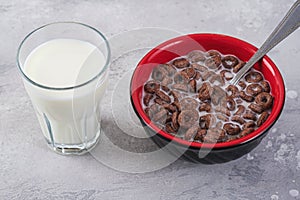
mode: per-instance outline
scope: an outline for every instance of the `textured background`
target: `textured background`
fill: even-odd
[[[300,104],[299,95],[300,89],[299,68],[300,46],[300,31],[295,32],[281,44],[271,51],[269,55],[279,67],[285,79],[287,94],[286,102],[282,115],[269,134],[253,152],[235,161],[219,165],[198,165],[179,160],[161,169],[144,173],[129,173],[121,171],[134,171],[134,166],[143,166],[142,163],[136,163],[128,157],[128,164],[116,153],[105,148],[101,153],[115,161],[122,160],[111,165],[101,161],[96,150],[102,147],[103,140],[92,153],[82,156],[61,156],[54,153],[46,146],[29,99],[25,91],[15,64],[15,57],[18,44],[27,33],[43,24],[55,21],[72,20],[89,24],[104,32],[108,39],[137,28],[148,27],[166,28],[183,33],[206,32],[222,33],[238,37],[259,47],[294,1],[288,0],[257,0],[249,1],[245,0],[177,1],[166,0],[140,1],[136,0],[124,1],[117,0],[89,1],[75,0],[71,1],[47,0],[42,1],[34,0],[7,1],[0,0],[0,145],[0,199],[199,199],[233,200],[260,199],[300,199],[300,128],[299,124]],[[118,119],[125,119],[121,121],[123,129],[131,130],[134,135],[140,127],[132,128],[120,111],[116,119],[111,113],[110,104],[116,107],[118,113],[118,105],[126,104],[127,98],[123,101],[119,94],[114,95],[113,90],[124,84],[111,84],[107,97],[103,102],[104,108],[103,128],[106,136],[123,149],[132,152],[145,152],[158,150],[149,139],[137,139],[133,137],[122,136],[122,132],[117,125]],[[135,50],[136,47],[147,47],[143,44],[132,47],[132,51],[115,55],[111,68],[111,79],[128,81],[124,77],[135,65],[148,49]],[[120,49],[125,46],[135,44],[137,38],[133,37],[121,42],[115,40],[113,48]],[[161,39],[173,35],[163,34]],[[116,101],[109,98],[116,97]]]

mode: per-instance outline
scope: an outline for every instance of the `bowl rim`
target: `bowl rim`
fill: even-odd
[[[265,123],[264,123],[257,129],[251,133],[243,137],[228,142],[212,143],[204,143],[192,141],[188,141],[175,136],[160,129],[152,123],[150,123],[151,121],[144,111],[141,107],[136,107],[137,101],[141,101],[137,94],[136,90],[132,89],[142,86],[137,86],[135,81],[137,78],[137,72],[139,67],[147,63],[146,61],[153,55],[165,47],[171,44],[179,41],[187,37],[193,39],[196,37],[206,37],[210,38],[212,37],[221,39],[231,40],[238,43],[242,44],[248,48],[246,49],[252,50],[256,52],[258,48],[251,44],[243,40],[230,36],[222,34],[214,33],[195,33],[191,34],[184,35],[170,39],[160,44],[152,49],[140,60],[135,69],[131,78],[130,87],[130,91],[131,103],[133,107],[135,112],[139,119],[157,134],[170,141],[173,141],[181,145],[190,147],[195,148],[220,149],[233,147],[237,146],[242,145],[256,139],[270,129],[273,125],[278,119],[283,109],[284,104],[285,100],[285,86],[282,75],[277,67],[273,61],[266,55],[262,58],[268,65],[272,70],[277,80],[281,84],[278,84],[278,91],[279,95],[277,107],[273,107],[272,112]]]

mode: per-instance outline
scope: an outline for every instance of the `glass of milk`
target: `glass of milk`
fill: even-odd
[[[110,48],[107,40],[103,34],[94,28],[84,24],[73,22],[59,22],[43,26],[33,31],[25,37],[19,47],[17,55],[17,63],[22,75],[25,88],[32,102],[34,108],[44,136],[50,148],[59,153],[64,154],[83,154],[95,146],[99,138],[101,127],[101,100],[103,97],[108,83],[108,71],[110,60]]]

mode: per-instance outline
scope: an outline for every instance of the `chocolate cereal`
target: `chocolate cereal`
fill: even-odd
[[[215,50],[210,50],[206,52],[195,50],[184,56],[175,58],[169,62],[160,64],[153,68],[152,72],[148,81],[143,85],[143,96],[142,101],[144,110],[147,115],[156,126],[173,135],[188,141],[212,143],[231,141],[246,136],[261,126],[268,120],[273,104],[273,98],[270,85],[260,72],[252,68],[237,85],[230,85],[229,82],[235,75],[246,63],[233,55],[223,55],[219,52]]]

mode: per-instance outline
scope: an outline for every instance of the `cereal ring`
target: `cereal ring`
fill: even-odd
[[[208,68],[213,69],[217,69],[221,63],[221,56],[219,52],[214,50],[209,50],[211,51],[208,51],[209,58],[205,60],[205,64]]]
[[[193,79],[189,82],[190,90],[192,93],[196,93],[197,89],[197,84],[196,80]]]
[[[242,125],[243,123],[244,125],[245,121],[242,117],[235,115],[236,116],[232,116],[231,120],[238,123]]]
[[[247,107],[249,108],[253,111],[260,114],[261,113],[264,111],[264,108],[260,105],[253,103],[252,103]]]
[[[204,81],[208,80],[211,76],[215,74],[216,73],[214,73],[210,71],[206,71],[202,73],[201,76],[202,80]]]
[[[247,128],[241,131],[241,133],[239,135],[240,138],[245,136],[249,134],[255,130],[254,128],[250,127],[251,128]]]
[[[260,115],[259,119],[258,117],[257,126],[259,127],[266,121],[269,116],[269,113],[265,111]]]
[[[145,106],[148,106],[150,102],[153,97],[153,95],[151,94],[145,94],[144,99],[143,97],[143,102]]]
[[[191,62],[195,62],[204,61],[205,59],[204,53],[202,51],[198,50],[193,50],[195,51],[192,51],[187,55]]]
[[[171,133],[176,133],[176,131],[172,126],[172,125],[168,123],[167,125],[166,123],[166,129],[165,127],[166,132]]]
[[[238,88],[234,85],[229,85],[226,89],[226,90],[228,93],[227,92],[228,97],[233,98],[234,98],[238,97],[239,93],[239,92]]]
[[[228,123],[224,124],[223,128],[228,135],[235,135],[239,134],[241,130],[239,126],[236,124],[231,123]]]
[[[163,104],[162,106],[170,112],[173,113],[177,111],[177,107],[175,105],[171,104]]]
[[[178,119],[177,121],[178,116],[178,112],[174,112],[171,117],[172,123],[172,127],[175,128],[173,129],[177,131],[179,128]]]
[[[173,82],[172,78],[168,77],[164,77],[162,81],[161,80],[161,85],[164,86],[166,86],[172,83]]]
[[[154,100],[155,103],[159,105],[163,105],[167,103],[161,99],[162,98],[156,97]]]
[[[199,128],[195,137],[194,136],[194,140],[204,141],[203,140],[204,136],[206,135],[207,131],[206,129],[201,129]]]
[[[255,96],[262,92],[263,90],[262,86],[258,85],[260,84],[253,83],[249,85],[248,85],[246,89],[246,92],[250,95]]]
[[[262,87],[264,92],[270,93],[271,89],[270,90],[270,86],[268,82],[269,81],[262,81],[261,84]]]
[[[171,98],[166,94],[162,91],[158,90],[154,93],[158,96],[158,97],[167,103],[170,103],[171,102]]]
[[[245,76],[245,80],[250,83],[257,83],[263,80],[263,77],[261,73],[255,71],[251,71]]]
[[[204,142],[209,143],[214,143],[224,141],[225,137],[226,139],[225,131],[221,129],[213,128],[208,130],[207,129],[207,133],[203,139]]]
[[[201,77],[201,73],[198,71],[197,71],[195,76],[194,79],[195,80],[199,80]]]
[[[180,126],[180,127],[187,128],[191,127],[191,126],[195,125],[199,118],[198,112],[195,110],[184,110],[182,111],[181,111],[178,117],[178,122]]]
[[[167,75],[168,77],[168,72],[160,65],[159,65],[153,69],[152,74],[152,79],[159,81],[162,81]]]
[[[223,78],[228,81],[232,79],[233,77],[233,75],[230,71],[226,70],[222,70],[220,73]]]
[[[221,104],[225,99],[226,95],[226,93],[221,87],[217,86],[213,86],[212,90],[211,99],[212,103],[215,105]]]
[[[194,127],[190,127],[186,132],[184,136],[184,139],[189,141],[190,140],[194,139],[194,138],[196,135],[198,131],[198,128],[200,127],[196,126],[192,126]]]
[[[175,83],[182,84],[188,83],[189,79],[189,78],[186,73],[183,73],[177,72],[174,77],[174,79]]]
[[[219,112],[223,114],[228,116],[229,118],[231,115],[231,114],[229,110],[225,107],[221,106],[217,106],[215,109],[216,112]]]
[[[221,60],[218,59],[218,57],[211,57],[213,58],[208,58],[205,62],[205,64],[208,68],[213,69],[217,69],[221,63]]]
[[[223,86],[225,83],[222,77],[223,76],[217,75],[219,74],[216,74],[212,75],[209,81],[211,81],[209,82],[215,85],[219,85]],[[215,83],[216,82],[218,83]]]
[[[247,85],[246,84],[245,82],[241,81],[239,81],[238,85],[242,88],[240,89],[245,89]]]
[[[246,101],[248,102],[252,102],[254,99],[254,97],[252,96],[247,95],[245,92],[246,91],[241,91],[239,95],[240,97],[241,98]]]
[[[155,93],[155,91],[159,90],[160,86],[160,85],[157,81],[151,80],[147,82],[144,86],[144,91],[149,93],[153,93],[151,94]]]
[[[178,90],[185,92],[188,92],[188,85],[186,84],[176,84],[172,85],[172,88]]]
[[[214,115],[210,114],[206,114],[206,115],[201,116],[199,122],[199,124],[200,128],[205,129],[207,129],[211,128],[216,121],[216,117],[215,119]]]
[[[234,100],[232,98],[228,97],[226,99],[227,104],[226,102],[226,108],[231,111],[235,110],[236,106],[236,104]]]
[[[205,67],[205,66],[194,63],[190,66],[196,70],[201,71],[199,72],[203,72],[208,71],[207,67]]]
[[[252,128],[254,128],[256,125],[254,121],[248,121],[250,122],[246,122],[243,126],[243,129]]]
[[[169,77],[171,77],[178,71],[170,64],[161,64],[161,65],[167,72]]]
[[[186,58],[177,58],[179,59],[175,59],[172,63],[175,67],[180,69],[183,68],[189,67],[190,63],[189,62]]]
[[[256,121],[257,117],[256,114],[249,110],[246,110],[246,111],[243,115],[242,117],[245,119],[247,119],[251,120]]]
[[[171,90],[170,93],[171,96],[173,96],[174,101],[179,101],[180,98],[181,100],[182,95],[178,92],[174,90]]]
[[[223,125],[224,124],[220,121],[218,121],[215,126],[215,128],[220,129],[222,129]]]
[[[271,94],[265,92],[261,92],[263,93],[258,94],[255,99],[255,102],[259,105],[263,107],[263,109],[269,109],[273,104],[273,98]]]
[[[167,117],[166,122],[165,120],[165,124],[170,123],[172,121],[171,117],[172,116],[168,114]],[[163,105],[163,107],[164,107],[164,106]]]
[[[194,68],[187,68],[183,70],[182,69],[181,73],[185,73],[189,79],[193,78],[195,76],[196,72]]]
[[[234,56],[228,55],[229,56],[225,56],[222,60],[222,63],[225,68],[230,69],[237,65],[239,63],[238,59]]]
[[[210,111],[211,113],[211,105],[208,103],[201,103],[199,107],[199,111],[202,112],[204,111],[209,113]]]
[[[149,118],[151,119],[152,116],[150,112],[150,108],[148,107],[147,106],[144,110],[144,111]]]
[[[229,120],[228,117],[225,116],[221,114],[216,114],[216,117],[220,120],[226,122]]]
[[[236,73],[242,68],[243,68],[246,63],[242,61],[240,62],[235,66],[233,68],[233,72]]]
[[[159,122],[157,121],[164,123],[166,120],[168,115],[167,115],[168,113],[166,109],[162,108],[161,110],[154,114],[153,118],[152,118],[154,122]]]
[[[178,101],[175,101],[171,104],[173,105],[178,109],[176,110],[181,111],[181,107]]]
[[[161,89],[166,92],[170,92],[170,88],[169,87],[165,85],[161,85]]]
[[[210,96],[211,86],[207,83],[203,83],[201,87],[199,88],[198,93],[199,93],[198,98],[202,101],[210,100],[211,97]]]
[[[239,109],[233,114],[236,115],[240,115],[244,113],[245,109],[246,108],[242,105],[237,105],[237,109]]]
[[[154,113],[158,112],[161,108],[161,106],[157,104],[153,104],[149,107]]]
[[[154,115],[155,114],[161,109],[160,105],[156,104],[152,104],[151,106],[145,109],[145,112],[150,119],[152,119]]]
[[[181,110],[190,110],[197,109],[198,105],[198,102],[194,99],[189,97],[185,97],[187,98],[184,98],[181,100],[180,101]]]
[[[221,54],[216,50],[210,50],[207,52],[208,56],[213,57],[219,57],[221,60]]]

